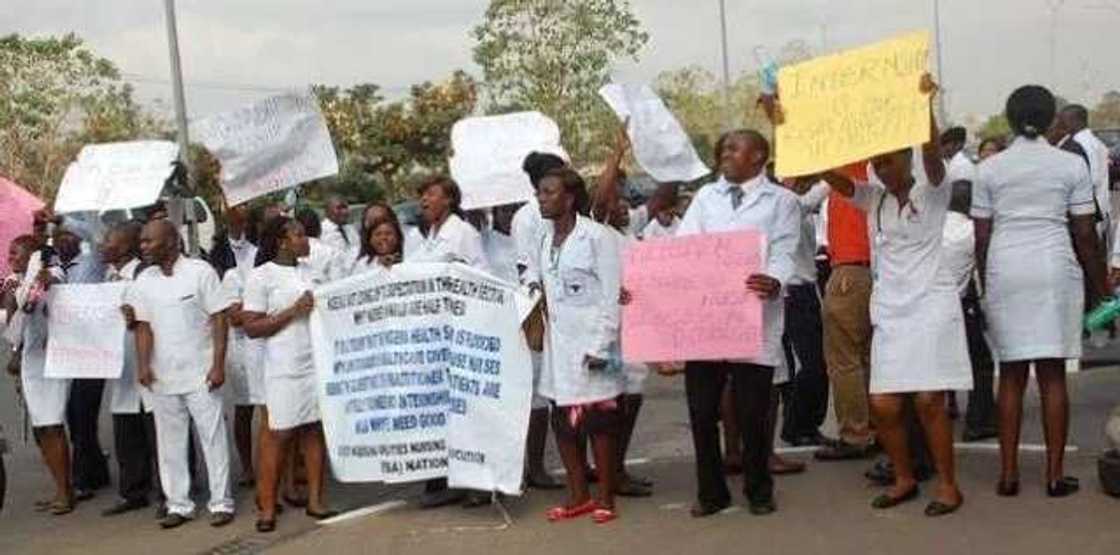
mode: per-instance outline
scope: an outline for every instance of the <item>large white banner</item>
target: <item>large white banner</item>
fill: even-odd
[[[701,161],[690,139],[680,124],[661,99],[647,84],[610,84],[600,89],[599,93],[622,121],[629,120],[627,132],[631,140],[635,157],[640,166],[655,180],[662,183],[693,181],[711,173],[710,169]]]
[[[133,208],[151,205],[157,201],[164,186],[174,169],[172,163],[178,158],[179,148],[175,143],[164,141],[134,141],[132,142],[93,144],[83,147],[76,161],[68,166],[56,197],[54,208],[55,212],[100,211]]]
[[[525,301],[513,285],[460,264],[401,264],[387,272],[359,275],[316,289],[311,325],[319,385],[320,406],[333,472],[341,482],[381,481],[406,482],[447,476],[451,486],[519,495],[532,388],[532,369],[529,351],[520,327]]]
[[[309,92],[301,93],[293,92],[269,98],[236,110],[208,117],[191,123],[191,136],[204,144],[221,163],[221,184],[228,203],[234,205],[277,191],[339,173],[338,161],[326,123],[315,96]]]
[[[534,151],[555,154],[566,160],[568,156],[561,145],[560,130],[556,123],[539,112],[523,112],[505,115],[467,118],[453,125],[451,136],[453,155],[450,161],[450,172],[462,190],[462,209],[469,210],[528,201],[534,194],[528,175],[521,169],[526,156]]]
[[[122,283],[53,285],[48,292],[48,322],[49,334],[45,367],[45,378],[70,378],[115,379],[120,377],[123,367],[126,326],[121,309],[126,284]]]

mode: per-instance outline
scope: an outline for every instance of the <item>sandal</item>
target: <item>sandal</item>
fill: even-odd
[[[255,527],[257,532],[262,533],[270,533],[276,530],[276,519],[266,520],[257,520]]]
[[[40,500],[36,500],[33,506],[35,512],[45,512],[49,510],[55,501],[52,499],[44,499]]]
[[[595,500],[590,500],[583,504],[573,507],[560,506],[554,507],[546,511],[546,518],[551,522],[574,519],[593,512],[600,508]]]
[[[1067,497],[1077,492],[1080,488],[1080,484],[1077,478],[1068,476],[1047,484],[1047,495],[1052,498]]]
[[[920,488],[916,485],[900,496],[895,497],[885,493],[872,500],[872,507],[876,509],[888,509],[916,499],[920,493]]]
[[[951,514],[957,511],[963,504],[963,498],[954,505],[949,505],[939,501],[933,501],[928,504],[924,512],[927,517],[938,517]]]
[[[54,516],[60,516],[68,514],[74,511],[74,501],[65,502],[67,501],[56,501],[51,504],[49,508],[50,514]]]
[[[618,514],[614,509],[602,508],[601,507],[595,509],[591,514],[591,518],[595,524],[605,524],[618,518]]]

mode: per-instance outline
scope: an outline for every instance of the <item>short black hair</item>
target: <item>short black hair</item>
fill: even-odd
[[[1087,127],[1089,123],[1089,112],[1085,106],[1078,104],[1071,104],[1062,108],[1061,113],[1066,117],[1071,119],[1083,127]]]
[[[296,211],[295,218],[298,222],[302,224],[308,237],[317,238],[321,236],[322,230],[320,215],[312,209],[308,207],[301,207]]]
[[[267,221],[261,234],[260,243],[254,263],[255,266],[260,266],[269,262],[273,261],[278,254],[280,244],[284,237],[290,225],[294,223],[301,223],[297,220],[284,216],[278,216]]]
[[[417,194],[421,196],[431,187],[439,187],[449,200],[450,208],[451,213],[461,216],[462,212],[461,206],[462,200],[462,195],[461,190],[457,183],[449,176],[441,174],[435,174],[424,177],[420,180],[416,190]]]
[[[527,155],[523,161],[522,169],[529,177],[534,188],[538,187],[541,180],[548,173],[553,170],[567,167],[567,163],[561,158],[555,154],[536,152],[534,151]]]
[[[584,216],[588,215],[590,207],[590,197],[584,180],[579,173],[567,167],[553,169],[547,172],[541,177],[541,182],[546,178],[556,178],[560,180],[565,191],[574,197],[574,208],[576,212]]]
[[[964,127],[956,126],[945,130],[941,135],[940,142],[943,145],[949,143],[959,143],[963,144],[967,142],[967,131]]]
[[[1007,100],[1005,114],[1011,128],[1016,134],[1032,139],[1039,137],[1049,129],[1054,119],[1056,111],[1056,101],[1052,93],[1044,87],[1037,85],[1028,85],[1016,89]]]

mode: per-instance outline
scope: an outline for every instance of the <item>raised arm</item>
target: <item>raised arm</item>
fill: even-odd
[[[925,172],[931,186],[938,187],[945,179],[946,171],[940,148],[940,135],[934,114],[933,103],[939,91],[939,87],[927,73],[922,76],[920,87],[922,93],[928,95],[930,106],[930,139],[922,145],[922,155]]]
[[[626,122],[617,130],[616,139],[611,154],[605,162],[604,168],[599,178],[592,207],[592,217],[599,223],[605,223],[609,221],[611,213],[620,200],[621,190],[621,166],[624,158],[631,145],[626,130]]]

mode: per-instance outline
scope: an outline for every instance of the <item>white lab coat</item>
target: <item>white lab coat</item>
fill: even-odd
[[[536,258],[547,305],[547,315],[542,368],[539,383],[539,394],[561,406],[581,405],[612,399],[623,393],[624,387],[619,346],[620,306],[618,302],[621,285],[621,256],[616,232],[585,217],[578,215],[575,227],[559,248],[553,248],[553,231],[550,225],[544,234]],[[587,355],[609,361],[606,370],[590,370],[585,362]]]
[[[140,385],[137,376],[137,362],[134,335],[132,331],[126,331],[125,338],[124,361],[121,376],[117,379],[108,381],[107,385],[110,391],[110,405],[112,414],[138,414],[151,411],[151,393],[147,388]],[[134,280],[141,261],[134,259],[125,264],[119,271],[110,266],[106,272],[106,282],[112,282],[122,281],[129,282]]]
[[[871,184],[857,186],[852,203],[866,212],[873,241],[873,269],[874,283],[871,300],[871,318],[873,329],[870,383],[870,392],[874,394],[903,393],[925,391],[970,390],[973,386],[961,303],[951,265],[944,263],[943,230],[953,188],[946,183],[935,186],[928,182],[920,154],[916,150],[913,162],[915,183],[909,194],[909,203],[902,207],[869,168]]]
[[[48,336],[47,302],[44,297],[29,314],[21,309],[26,303],[35,280],[42,266],[39,256],[32,256],[27,272],[22,276],[21,284],[16,293],[20,319],[13,321],[13,325],[19,326],[22,348],[20,381],[27,410],[33,427],[64,425],[71,380],[67,379],[53,379],[44,377]],[[58,266],[49,268],[52,278],[62,281],[66,278]]]
[[[425,236],[419,228],[410,229],[405,238],[404,249],[404,260],[410,263],[437,262],[445,263],[460,262],[484,271],[488,271],[485,254],[479,232],[473,227],[455,214],[450,214],[444,222],[434,233],[430,232]]]

